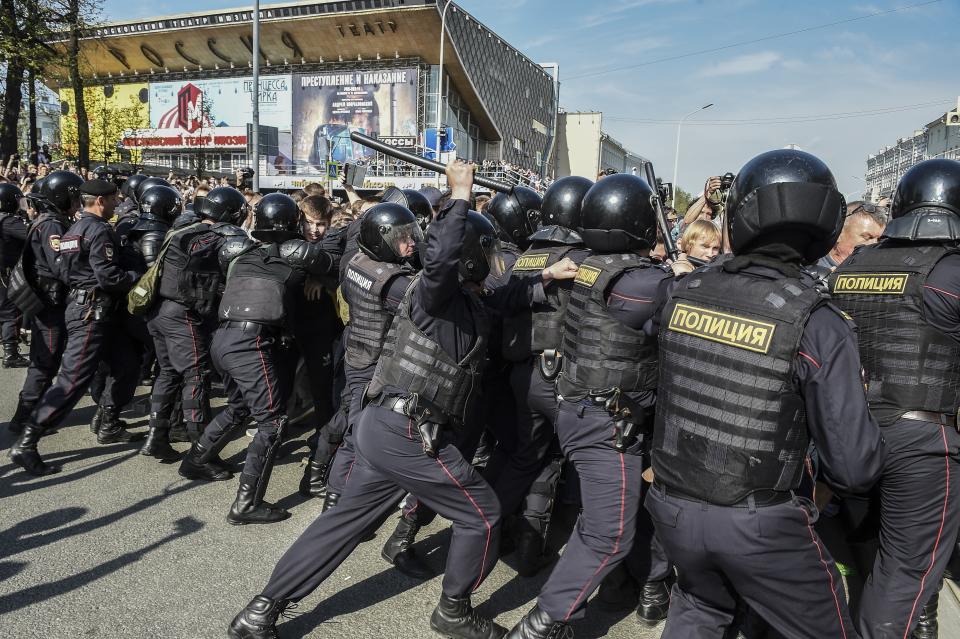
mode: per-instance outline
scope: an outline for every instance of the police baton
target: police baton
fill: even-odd
[[[353,142],[375,150],[388,156],[420,167],[427,170],[442,174],[446,172],[446,167],[440,163],[390,146],[376,139],[357,132],[351,132],[350,137]],[[497,192],[512,193],[514,187],[484,177],[474,175],[474,183]]]
[[[678,259],[679,255],[679,251],[671,233],[665,210],[663,209],[661,196],[652,164],[651,162],[643,162],[644,177],[654,192],[653,204],[657,218],[657,222],[662,238],[666,254],[674,261]]]

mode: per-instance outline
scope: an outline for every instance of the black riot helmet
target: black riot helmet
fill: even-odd
[[[884,232],[884,236],[899,239],[918,240],[960,240],[960,161],[947,159],[931,159],[918,163],[906,172],[900,180],[894,193],[891,208],[891,219]]]
[[[496,229],[493,224],[480,213],[468,210],[459,266],[459,274],[463,280],[478,283],[482,283],[489,275],[497,278],[502,277],[505,271],[505,266]]]
[[[774,241],[786,243],[799,252],[804,261],[812,262],[826,254],[834,245],[843,227],[846,206],[842,194],[838,191],[834,177],[826,164],[812,154],[792,149],[781,149],[760,154],[748,162],[737,175],[727,197],[726,207],[727,225],[731,247],[735,254],[747,253],[753,248]]]
[[[290,197],[281,193],[271,193],[262,198],[255,208],[254,228],[250,234],[256,239],[268,243],[282,243],[290,239],[300,236],[300,211],[295,201]]]
[[[429,201],[423,194],[416,190],[410,189],[399,189],[395,187],[389,187],[384,192],[380,202],[389,202],[399,204],[410,210],[414,214],[421,229],[425,231],[427,227],[432,220],[433,213],[433,209]]]
[[[526,249],[529,245],[528,237],[535,232],[540,223],[542,198],[534,191],[526,187],[515,186],[510,193],[499,193],[492,198],[484,210],[494,217],[501,231],[501,238],[506,241],[512,242],[522,249]]]
[[[549,187],[544,195],[541,210],[541,222],[543,226],[554,225],[574,230],[578,229],[581,225],[581,209],[582,201],[587,192],[594,184],[590,179],[580,176],[569,176],[558,179]]]
[[[63,170],[59,170],[51,173],[45,178],[40,193],[45,200],[62,212],[69,213],[79,200],[79,188],[85,182],[78,174]]]
[[[398,263],[413,255],[412,248],[423,239],[421,229],[413,212],[400,204],[389,202],[383,202],[372,207],[365,212],[361,220],[358,241],[360,248],[371,258],[381,262]]]
[[[97,167],[92,171],[96,179],[107,181],[109,180],[110,172],[109,168],[101,165]]]
[[[179,192],[175,189],[168,186],[159,185],[150,188],[144,193],[139,203],[142,218],[155,220],[168,224],[172,224],[173,220],[182,212],[183,202]]]
[[[249,208],[247,201],[241,192],[231,186],[221,186],[213,189],[203,198],[196,198],[194,202],[194,211],[200,218],[237,225],[241,224],[246,218]]]
[[[137,184],[134,190],[135,201],[139,203],[146,191],[155,186],[171,186],[167,180],[157,177],[146,177]]]
[[[654,191],[642,178],[629,174],[612,174],[592,185],[583,198],[581,209],[581,235],[587,247],[601,253],[612,253],[646,249],[655,247],[657,222],[653,203]]]
[[[147,176],[143,174],[135,174],[128,177],[122,184],[119,191],[127,198],[132,198],[136,203],[136,190],[138,185],[142,182],[147,179]]]
[[[24,197],[23,193],[18,187],[11,183],[0,183],[0,213],[9,214],[18,214],[21,210],[21,204]]]

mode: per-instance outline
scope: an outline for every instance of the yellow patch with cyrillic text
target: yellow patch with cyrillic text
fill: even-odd
[[[574,280],[575,283],[588,287],[592,287],[594,285],[602,271],[598,268],[585,265],[580,265]]]
[[[523,255],[518,258],[514,266],[514,271],[530,271],[543,270],[547,265],[549,258],[549,254],[531,254],[527,255]]]
[[[671,315],[668,326],[669,330],[694,336],[735,347],[765,354],[769,351],[776,326],[771,323],[684,304],[677,304]]]
[[[834,282],[831,292],[841,294],[902,295],[905,291],[910,273],[877,273],[867,274],[845,273],[837,276]]]

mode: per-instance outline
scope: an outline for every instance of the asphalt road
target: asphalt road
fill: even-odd
[[[61,474],[33,479],[0,457],[0,636],[22,639],[59,639],[68,637],[190,639],[223,637],[231,617],[262,587],[280,554],[320,512],[320,501],[301,498],[296,491],[306,453],[305,432],[284,446],[266,497],[292,510],[292,518],[275,525],[233,527],[224,520],[236,487],[235,481],[207,484],[180,479],[175,465],[163,465],[137,454],[134,445],[98,446],[86,427],[94,409],[86,398],[58,432],[40,441],[45,459],[64,465]],[[371,541],[365,543],[313,594],[299,604],[295,617],[280,624],[281,638],[318,637],[334,639],[430,637],[428,617],[440,593],[440,577],[421,583],[399,574],[380,558],[380,546],[395,524],[391,518]],[[547,574],[529,580],[518,577],[508,560],[500,562],[473,599],[479,610],[509,627],[527,611]],[[592,605],[585,619],[573,625],[577,638],[652,639],[661,633],[638,624],[631,611],[610,614]],[[439,520],[421,532],[417,549],[438,572],[442,568],[450,530]],[[0,369],[0,424],[12,415],[24,372]],[[959,614],[954,594],[941,605],[942,637],[960,637]],[[248,440],[242,437],[226,448],[224,458],[239,466]],[[13,441],[4,424],[0,429],[0,448],[5,450]],[[145,426],[145,417],[133,422]]]

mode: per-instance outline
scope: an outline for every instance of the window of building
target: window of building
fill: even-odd
[[[533,130],[547,136],[547,127],[542,123],[535,119],[531,119],[531,125]]]
[[[522,151],[524,147],[524,141],[514,137],[513,140],[513,148],[518,151]]]

